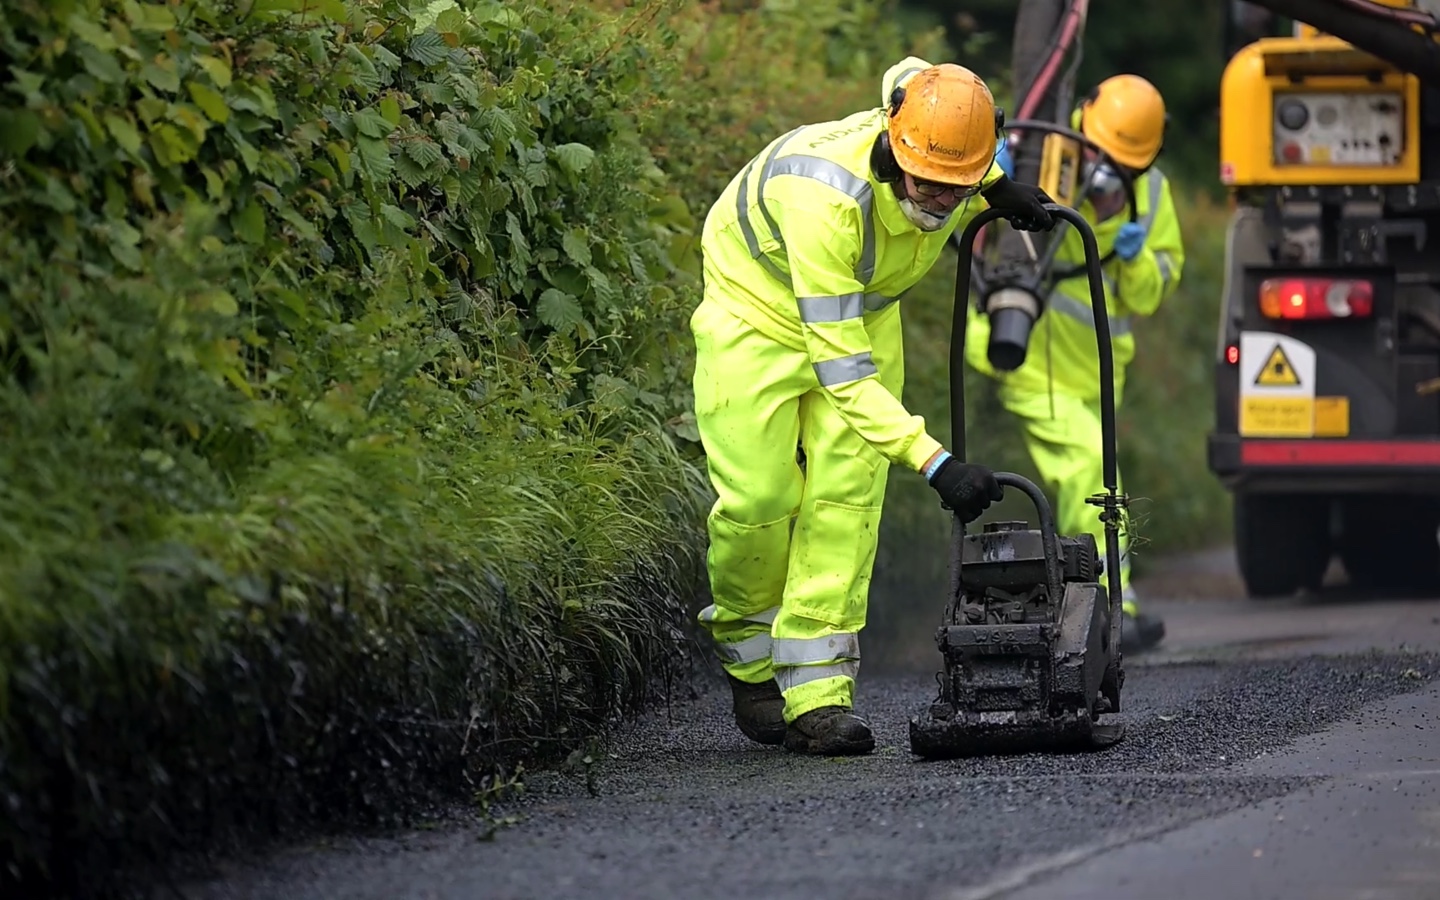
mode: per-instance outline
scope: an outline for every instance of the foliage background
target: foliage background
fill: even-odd
[[[708,499],[689,404],[689,314],[698,300],[698,226],[725,181],[777,132],[876,104],[882,71],[901,55],[979,60],[1010,38],[959,29],[923,5],[874,0],[506,0],[408,4],[398,0],[14,0],[0,24],[0,276],[0,804],[0,891],[46,884],[74,897],[121,890],[110,873],[238,836],[405,818],[462,782],[482,798],[524,761],[555,759],[646,698],[685,661],[697,593],[699,522]],[[1153,553],[1221,539],[1227,507],[1202,465],[1223,211],[1206,201],[1208,171],[1178,190],[1191,254],[1181,295],[1142,329],[1120,449],[1132,493],[1151,499],[1144,534]],[[928,647],[944,568],[944,520],[922,482],[897,471],[887,503],[869,649]],[[945,367],[953,257],[906,300],[910,402],[945,439]],[[1028,462],[981,379],[971,378],[972,447],[995,466],[1030,474]],[[1176,98],[1207,79],[1195,43],[1155,79]],[[1005,50],[985,74],[1006,100]],[[1099,22],[1088,29],[1097,46],[1126,47]],[[1208,138],[1171,141],[1201,159]]]

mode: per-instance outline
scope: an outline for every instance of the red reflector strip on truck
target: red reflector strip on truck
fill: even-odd
[[[1241,441],[1241,465],[1392,466],[1440,466],[1440,441],[1377,441],[1268,440],[1264,441]]]

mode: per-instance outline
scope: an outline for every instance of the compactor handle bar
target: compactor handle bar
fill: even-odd
[[[1043,206],[1052,215],[1069,223],[1080,233],[1084,247],[1085,262],[1096,334],[1099,365],[1102,437],[1103,486],[1113,495],[1118,487],[1117,471],[1113,349],[1099,250],[1093,231],[1080,213],[1068,207],[1051,203]],[[952,454],[963,462],[966,458],[964,378],[968,299],[973,253],[961,251],[957,265],[949,360]],[[979,212],[967,225],[961,237],[961,248],[970,248],[981,227],[1006,214],[993,207]]]
[[[1119,566],[1118,509],[1125,501],[1118,496],[1117,447],[1113,353],[1101,258],[1093,231],[1080,212],[1059,204],[1043,204],[1048,212],[1073,226],[1082,238],[1097,345],[1100,381],[1103,480],[1106,493],[1089,501],[1104,508],[1105,542],[1104,554],[1109,585],[1109,602],[1112,612],[1110,629],[1111,643],[1119,660],[1120,616],[1113,614],[1120,602]],[[962,235],[956,276],[949,360],[952,454],[962,462],[966,460],[964,369],[970,281],[975,237],[984,225],[1005,215],[1004,211],[991,207],[979,213],[968,223]],[[996,473],[997,482],[1018,488],[1029,496],[1039,513],[1048,582],[1055,603],[1063,596],[1060,556],[1053,512],[1042,492],[1030,481],[1012,473]],[[959,601],[964,525],[957,516],[951,548],[951,605]]]

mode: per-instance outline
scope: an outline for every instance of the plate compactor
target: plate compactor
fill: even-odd
[[[1121,722],[1099,723],[1100,715],[1118,713],[1124,677],[1120,645],[1119,526],[1128,499],[1117,493],[1116,439],[1113,360],[1100,257],[1093,232],[1080,214],[1066,206],[1046,204],[1050,213],[1074,227],[1082,236],[1099,353],[1104,492],[1086,500],[1100,508],[1106,543],[1102,559],[1093,536],[1059,537],[1047,497],[1032,481],[1012,473],[996,473],[1000,485],[1023,492],[1038,510],[1038,531],[1022,521],[988,522],[980,533],[967,535],[964,521],[953,515],[948,602],[936,638],[945,666],[937,676],[940,697],[910,720],[911,752],[928,759],[1015,752],[1098,749],[1118,743],[1125,734]],[[961,238],[949,361],[953,455],[965,459],[964,352],[973,248],[979,229],[1002,214],[989,208],[970,221]]]

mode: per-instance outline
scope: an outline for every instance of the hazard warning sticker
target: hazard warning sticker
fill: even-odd
[[[1324,421],[1317,429],[1317,406],[1315,396],[1316,359],[1314,349],[1289,336],[1266,332],[1246,332],[1241,335],[1239,360],[1240,376],[1239,430],[1241,435],[1251,437],[1310,437],[1337,430],[1328,420],[1335,416],[1320,416]]]
[[[1259,370],[1254,381],[1254,385],[1264,387],[1289,386],[1301,386],[1301,382],[1294,367],[1281,344],[1277,343]]]
[[[1242,332],[1240,343],[1239,363],[1241,378],[1240,386],[1242,395],[1280,396],[1313,398],[1315,394],[1316,353],[1305,343],[1287,335],[1267,332]]]

